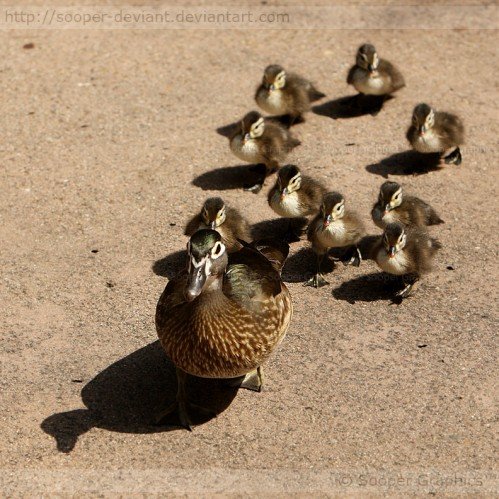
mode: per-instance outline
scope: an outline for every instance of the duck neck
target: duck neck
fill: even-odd
[[[210,277],[205,286],[203,290],[203,294],[211,294],[211,293],[220,291],[222,288],[222,277],[220,276],[213,276],[211,277]]]

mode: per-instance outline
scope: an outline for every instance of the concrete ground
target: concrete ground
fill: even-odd
[[[0,487],[4,495],[49,494],[173,493],[207,497],[216,494],[301,496],[460,493],[490,496],[496,491],[495,466],[497,351],[497,86],[491,78],[498,70],[495,32],[462,29],[379,31],[337,30],[224,30],[6,30],[0,33],[1,142],[0,149],[1,281],[1,374]],[[372,261],[355,268],[339,266],[328,278],[331,286],[316,290],[301,285],[313,268],[306,241],[294,244],[283,277],[293,295],[294,315],[287,337],[266,368],[266,385],[263,393],[230,392],[215,382],[192,382],[197,397],[221,411],[218,417],[188,432],[174,428],[157,428],[150,424],[155,406],[174,397],[174,372],[155,340],[154,309],[162,289],[183,263],[183,225],[209,195],[220,195],[255,224],[275,218],[265,198],[272,178],[258,196],[241,190],[246,170],[230,152],[227,139],[216,131],[254,108],[253,93],[265,66],[275,61],[312,79],[327,96],[293,132],[303,142],[288,159],[345,196],[349,205],[362,214],[372,234],[377,232],[368,214],[384,178],[394,179],[435,207],[446,223],[430,230],[443,244],[432,272],[414,296],[399,305],[391,304],[385,284]],[[413,106],[421,100],[461,115],[468,131],[462,165],[412,174],[416,169],[404,138]],[[336,100],[355,93],[344,81],[358,45],[368,40],[401,69],[408,85],[377,114],[348,118]]]

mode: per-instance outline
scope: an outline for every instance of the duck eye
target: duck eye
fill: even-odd
[[[213,259],[216,259],[220,257],[225,250],[225,246],[219,241],[217,241],[211,251],[211,255]]]

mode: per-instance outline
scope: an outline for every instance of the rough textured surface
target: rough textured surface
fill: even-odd
[[[363,488],[356,478],[365,469],[375,477],[422,473],[449,476],[474,471],[483,478],[494,466],[494,447],[497,303],[497,91],[489,77],[497,72],[496,51],[489,32],[444,30],[419,32],[299,31],[142,31],[18,31],[1,33],[2,142],[0,146],[1,285],[1,419],[0,484],[6,492],[189,491],[284,492],[381,492],[382,483]],[[371,232],[377,232],[368,215],[384,176],[402,182],[406,190],[432,203],[446,223],[430,230],[443,244],[434,273],[426,279],[415,296],[399,306],[391,305],[377,270],[370,261],[357,269],[340,266],[328,277],[332,285],[316,291],[301,285],[313,268],[305,242],[294,244],[284,273],[293,297],[295,314],[287,337],[266,369],[266,389],[261,394],[224,392],[216,383],[193,383],[201,398],[227,410],[192,432],[158,429],[148,425],[154,406],[174,395],[173,371],[155,342],[154,308],[167,281],[182,264],[183,225],[209,195],[219,195],[245,213],[252,223],[273,219],[264,191],[257,195],[241,191],[240,163],[230,152],[227,139],[215,131],[253,108],[253,92],[267,63],[275,62],[310,77],[327,96],[319,105],[354,93],[344,82],[358,45],[368,39],[401,69],[408,85],[376,116],[330,119],[339,112],[336,104],[326,105],[293,130],[302,143],[289,158],[304,170],[345,195],[348,203],[363,215]],[[412,177],[408,163],[407,146],[404,136],[414,104],[422,100],[461,115],[468,130],[462,165]],[[330,477],[336,472],[353,477],[353,487]],[[435,483],[419,490],[447,491]]]

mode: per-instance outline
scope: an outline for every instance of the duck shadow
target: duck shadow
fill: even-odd
[[[317,106],[312,106],[312,111],[316,114],[334,119],[346,119],[358,117],[366,115],[377,115],[382,109],[385,103],[393,98],[393,96],[363,96],[359,94],[357,95],[343,97],[329,101]]]
[[[344,282],[338,287],[332,290],[333,297],[339,300],[343,300],[354,305],[357,301],[368,302],[387,300],[391,301],[394,303],[399,303],[394,297],[395,292],[401,289],[401,283],[398,277],[382,272],[366,274]]]
[[[440,155],[431,153],[426,154],[411,150],[396,153],[383,159],[378,163],[365,166],[368,172],[388,178],[388,175],[415,175],[426,174],[432,171],[439,170]]]
[[[175,370],[173,365],[164,352],[158,340],[111,364],[82,388],[81,397],[86,409],[77,409],[51,415],[41,423],[42,430],[55,438],[59,452],[70,453],[76,445],[78,438],[93,428],[99,428],[117,432],[139,434],[155,433],[180,429],[175,415],[159,427],[154,422],[154,417],[157,411],[174,401],[177,388]],[[221,380],[214,380],[189,377],[188,386],[189,399],[219,415],[228,408],[237,393],[237,388],[231,388],[222,384]],[[190,414],[195,425],[203,424],[211,419]]]
[[[187,259],[187,253],[186,249],[181,251],[178,251],[171,254],[154,262],[152,266],[152,269],[155,274],[162,277],[166,277],[170,280],[174,277],[185,267]]]
[[[200,175],[192,181],[193,185],[204,190],[227,190],[240,189],[254,184],[262,178],[265,174],[265,165],[235,165],[237,166],[224,167],[211,170]]]

